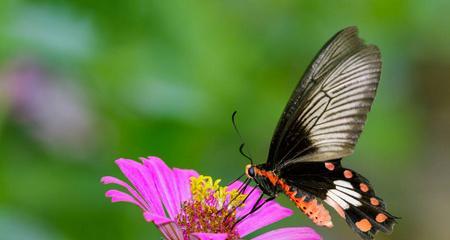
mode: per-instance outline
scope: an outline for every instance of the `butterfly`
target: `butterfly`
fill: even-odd
[[[294,91],[284,110],[273,135],[266,163],[258,165],[252,164],[247,165],[245,171],[249,181],[253,180],[263,193],[255,206],[254,212],[264,204],[258,205],[264,194],[268,196],[266,203],[283,193],[305,214],[318,226],[333,227],[330,214],[322,202],[332,207],[362,239],[373,239],[375,234],[379,231],[391,233],[397,218],[387,212],[383,200],[376,195],[368,180],[358,173],[341,165],[342,158],[351,155],[365,124],[366,118],[375,96],[381,73],[381,58],[379,49],[374,45],[366,45],[358,35],[357,27],[348,27],[338,32],[324,45],[310,65]]]

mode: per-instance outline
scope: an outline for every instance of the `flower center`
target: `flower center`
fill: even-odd
[[[241,194],[236,190],[228,190],[228,187],[219,187],[220,179],[213,181],[211,177],[201,175],[198,177],[191,177],[191,185],[192,199],[184,202],[180,213],[177,217],[177,223],[182,228],[185,238],[188,239],[188,236],[192,233],[204,232],[207,233],[228,233],[228,240],[240,239],[237,232],[234,228],[236,221],[236,209],[243,206],[243,203],[247,195],[245,194]]]

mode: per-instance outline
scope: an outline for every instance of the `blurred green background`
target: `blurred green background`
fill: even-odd
[[[202,173],[229,181],[241,174],[247,161],[238,154],[239,140],[232,128],[230,117],[233,110],[239,110],[238,123],[252,155],[259,162],[265,161],[271,136],[285,103],[309,62],[330,36],[347,25],[359,26],[361,38],[380,47],[383,60],[382,78],[377,97],[354,155],[344,160],[345,166],[356,170],[369,178],[393,214],[402,217],[391,236],[379,234],[376,239],[450,239],[448,224],[450,190],[450,123],[450,27],[450,1],[209,1],[205,3],[178,1],[99,1],[1,0],[0,9],[0,239],[160,239],[154,225],[145,222],[139,209],[129,204],[112,204],[103,196],[106,189],[99,181],[103,175],[122,176],[113,161],[120,157],[136,159],[141,156],[157,155],[173,166],[195,169]],[[342,219],[333,213],[335,228],[331,230],[315,227],[326,239],[357,239]],[[299,213],[264,230],[279,226],[313,226],[306,217]],[[286,198],[279,198],[283,205],[293,207]]]

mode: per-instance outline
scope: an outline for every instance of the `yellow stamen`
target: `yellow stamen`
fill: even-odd
[[[183,203],[182,210],[177,217],[178,224],[182,227],[184,233],[187,237],[190,233],[197,232],[222,233],[228,233],[229,237],[227,239],[232,240],[239,239],[238,234],[234,227],[236,220],[236,209],[242,207],[247,194],[241,194],[236,190],[228,190],[228,186],[222,187],[219,185],[221,181],[220,179],[214,180],[209,176],[200,175],[199,177],[191,177],[190,180],[192,199],[189,200]]]
[[[234,190],[229,191],[227,186],[223,187],[220,186],[221,179],[217,179],[214,182],[210,176],[205,176],[201,175],[198,177],[190,177],[191,183],[191,187],[192,197],[194,201],[202,202],[211,197],[212,193],[214,198],[219,204],[221,208],[224,202],[228,200],[233,199],[228,206],[229,208],[243,206],[243,202],[247,194],[240,194],[237,190],[233,189]]]

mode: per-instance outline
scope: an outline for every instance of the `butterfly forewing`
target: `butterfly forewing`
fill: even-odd
[[[362,40],[358,37],[356,28],[352,27],[343,30],[334,36],[324,47],[312,63],[291,97],[279,122],[271,143],[267,165],[275,169],[280,169],[296,162],[323,161],[340,158],[351,154],[362,130],[375,95],[380,75],[381,65],[380,54],[377,47],[363,44]]]

